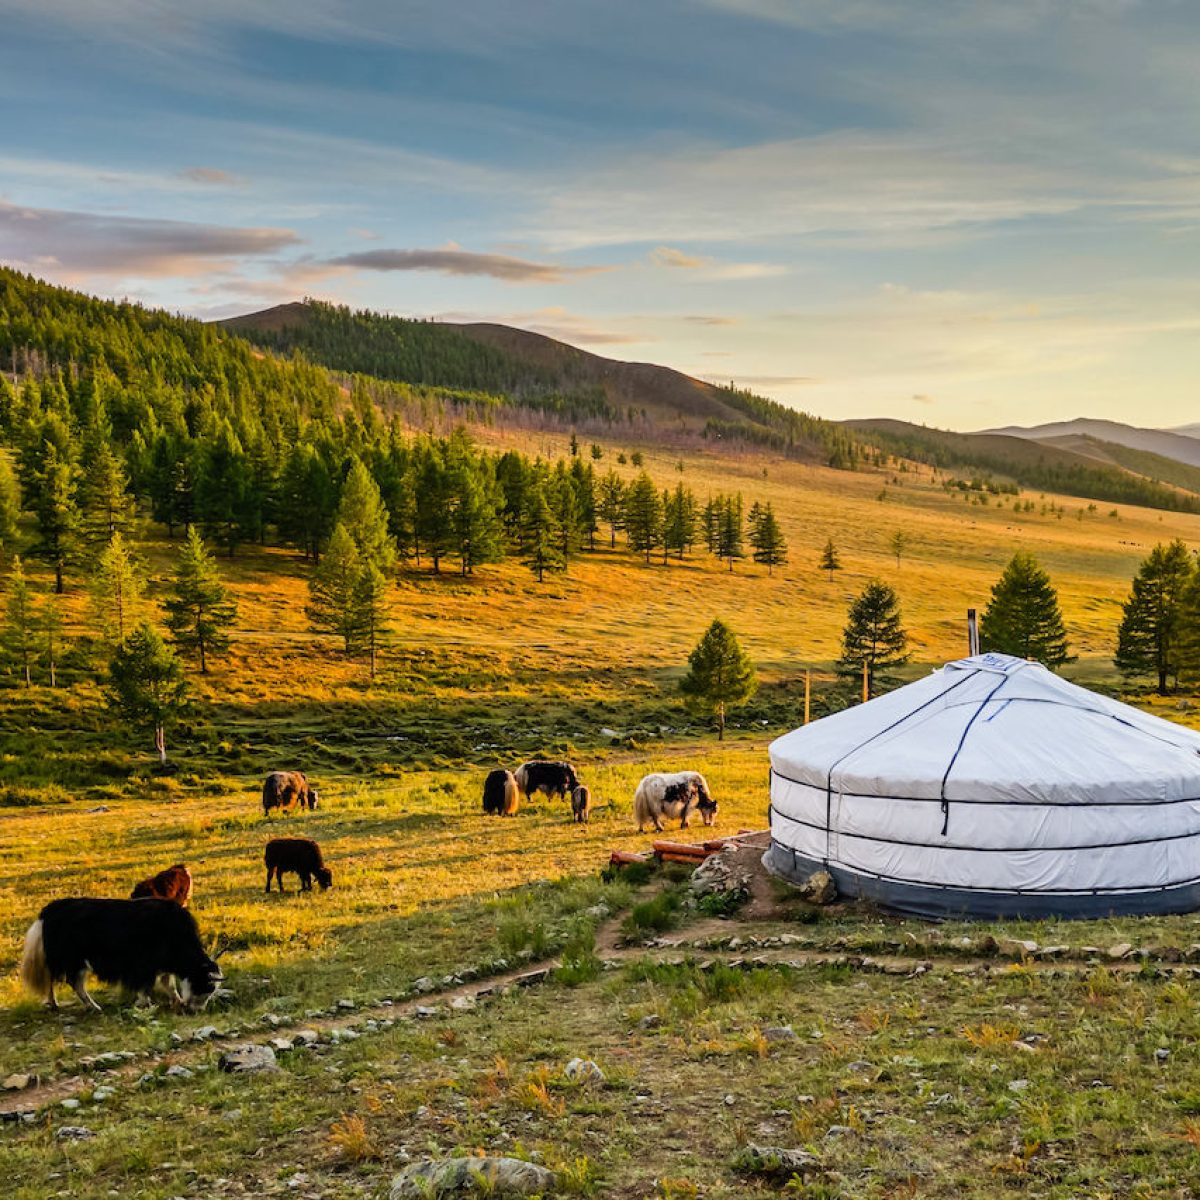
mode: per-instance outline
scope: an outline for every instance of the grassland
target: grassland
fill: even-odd
[[[1166,537],[1200,543],[1200,518],[1045,497],[1059,511],[1027,514],[950,495],[926,472],[842,473],[775,459],[688,453],[682,477],[698,493],[734,490],[775,504],[791,546],[791,563],[772,577],[747,563],[730,574],[703,556],[663,568],[603,548],[541,587],[517,562],[481,569],[473,579],[405,573],[397,586],[396,635],[377,683],[304,627],[304,565],[286,552],[247,549],[225,565],[242,610],[232,654],[198,685],[199,704],[171,742],[178,773],[156,775],[146,745],[113,722],[83,658],[64,673],[70,687],[0,691],[0,1069],[60,1074],[97,1051],[161,1049],[206,1021],[248,1028],[266,1012],[293,1014],[397,994],[416,981],[546,956],[596,922],[587,909],[628,905],[629,889],[596,878],[609,847],[641,845],[630,819],[632,788],[645,770],[684,765],[704,770],[721,801],[718,833],[764,824],[766,741],[799,721],[802,669],[817,670],[817,713],[848,702],[829,673],[848,597],[875,575],[898,587],[914,649],[911,675],[963,652],[963,610],[981,605],[1005,560],[1019,545],[1037,552],[1058,585],[1083,682],[1119,687],[1109,662],[1121,602],[1138,559]],[[751,972],[719,986],[685,968],[629,965],[571,989],[555,984],[431,1026],[407,1026],[293,1062],[272,1078],[244,1082],[206,1073],[187,1088],[132,1091],[81,1115],[100,1136],[79,1146],[51,1140],[64,1115],[0,1135],[0,1166],[18,1197],[261,1194],[376,1195],[405,1150],[524,1147],[579,1166],[579,1190],[609,1195],[759,1195],[730,1165],[745,1139],[814,1145],[828,1169],[802,1186],[810,1196],[1185,1195],[1196,1187],[1200,1074],[1186,1058],[1196,1023],[1182,982],[1085,970],[1062,980],[1004,971],[984,978],[940,970],[907,981],[825,967]],[[45,899],[62,894],[121,895],[146,872],[183,859],[197,875],[195,911],[205,935],[227,934],[232,1007],[199,1018],[133,1011],[101,987],[102,1019],[49,1018],[20,995],[12,973],[24,929]],[[322,789],[323,808],[290,823],[320,840],[335,871],[335,890],[323,895],[262,896],[260,780],[269,768],[304,767]],[[758,664],[764,687],[721,744],[679,705],[674,687],[690,647],[715,615],[730,621]],[[505,823],[476,812],[482,771],[536,753],[572,756],[601,805],[589,827],[571,826],[561,805],[537,803]],[[1074,929],[1011,927],[1044,943],[1108,939],[1183,949],[1200,940],[1200,921],[1175,918]],[[560,1066],[574,1052],[600,1060],[611,1082],[595,1095],[566,1086]],[[880,923],[849,913],[815,926],[817,939],[871,944]],[[989,1025],[1039,1035],[1037,1053],[974,1043],[961,1032]],[[756,1029],[789,1020],[803,1041],[761,1054]],[[815,568],[820,547],[832,537],[847,567],[831,582]],[[149,539],[140,548],[152,578],[166,574],[170,547]],[[661,486],[679,478],[673,453],[646,454]],[[85,601],[76,584],[67,599],[73,631],[86,628]],[[522,445],[555,456],[565,444],[548,433]],[[367,1142],[331,1133],[349,1118],[363,1121]],[[629,1032],[651,1010],[665,1018],[653,1035]],[[887,542],[897,528],[910,535],[898,567]],[[888,935],[924,937],[919,923],[896,923]]]

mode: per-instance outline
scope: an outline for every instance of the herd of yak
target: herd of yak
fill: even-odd
[[[225,978],[217,962],[221,951],[206,952],[194,918],[187,909],[194,885],[190,871],[181,862],[137,884],[129,899],[73,898],[54,900],[44,907],[26,934],[20,970],[25,986],[56,1010],[55,984],[68,983],[86,1009],[100,1011],[85,985],[89,974],[148,999],[159,980],[165,977],[175,1004],[188,1009],[203,1008]],[[539,792],[569,800],[574,821],[587,823],[592,804],[591,793],[568,762],[532,760],[511,771],[498,768],[487,775],[483,792],[483,811],[490,815],[515,816],[522,795],[528,798]],[[664,818],[679,819],[683,829],[696,811],[706,826],[712,825],[718,807],[703,776],[695,771],[648,774],[640,782],[634,796],[634,814],[640,833],[648,822],[661,832]],[[270,893],[273,879],[282,893],[284,872],[298,875],[301,891],[311,891],[313,879],[323,891],[332,886],[332,871],[325,865],[319,845],[308,838],[273,838],[265,846],[266,891]],[[263,784],[263,814],[317,808],[319,796],[302,772],[272,772]]]

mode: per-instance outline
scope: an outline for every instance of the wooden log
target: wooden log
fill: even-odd
[[[705,861],[706,856],[697,856],[666,851],[657,853],[656,857],[662,862],[678,863],[694,867],[698,866]]]
[[[643,863],[649,861],[650,856],[642,853],[618,850],[613,850],[610,855],[610,865],[620,866],[638,863]]]
[[[657,841],[652,844],[656,857],[661,853],[671,853],[689,855],[695,857],[706,857],[709,852],[702,843],[682,843],[667,841]]]

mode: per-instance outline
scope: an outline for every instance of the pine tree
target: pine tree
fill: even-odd
[[[115,651],[108,668],[108,697],[132,724],[153,728],[155,747],[163,764],[167,761],[166,730],[175,723],[187,702],[189,690],[182,668],[171,649],[149,622],[141,622]]]
[[[306,615],[315,631],[342,637],[344,652],[348,655],[353,651],[359,627],[358,622],[356,587],[362,564],[357,546],[347,529],[339,523],[334,528],[322,559],[309,581],[309,602],[306,608]]]
[[[740,493],[734,497],[724,496],[719,498],[716,545],[717,556],[728,561],[728,569],[732,572],[735,560],[744,557],[744,549],[743,536],[744,530],[742,497]]]
[[[7,458],[0,458],[0,553],[10,553],[14,551],[18,541],[18,527],[21,505],[20,488],[15,474]]]
[[[499,515],[494,481],[486,464],[473,458],[464,458],[452,468],[450,482],[451,525],[455,550],[464,576],[472,574],[475,566],[484,563],[500,561],[503,557],[503,526]]]
[[[769,575],[773,573],[773,567],[786,564],[788,557],[787,544],[771,503],[759,507],[756,519],[752,518],[750,536],[754,561],[767,566]]]
[[[1167,544],[1158,544],[1140,565],[1124,607],[1119,630],[1115,665],[1127,676],[1148,674],[1156,677],[1158,694],[1167,694],[1169,679],[1177,681],[1190,650],[1188,610],[1190,589],[1196,577],[1196,569],[1185,545],[1180,539]]]
[[[427,438],[415,447],[416,462],[415,473],[415,529],[417,546],[429,556],[435,573],[440,573],[440,561],[453,552],[453,532],[450,519],[450,479],[444,452]]]
[[[352,462],[344,483],[335,518],[335,525],[341,525],[354,541],[361,561],[371,563],[384,573],[390,572],[395,560],[395,545],[390,533],[388,512],[383,503],[378,486],[362,461],[356,458]]]
[[[547,482],[542,478],[537,478],[527,490],[522,520],[520,542],[524,562],[537,577],[539,583],[543,581],[545,573],[564,570],[565,566],[560,547],[560,532],[556,518],[546,495]]]
[[[1036,660],[1053,669],[1072,661],[1056,592],[1048,576],[1031,553],[1018,551],[1012,558],[992,590],[991,599],[980,620],[980,641],[982,650]]]
[[[571,463],[570,476],[575,491],[578,516],[578,527],[581,539],[586,539],[590,551],[595,551],[595,536],[598,531],[599,524],[595,474],[594,468],[590,463],[585,465],[581,456]]]
[[[842,569],[841,561],[832,539],[828,539],[821,556],[819,563],[819,569],[829,572],[829,581],[833,582],[833,575],[835,571]]]
[[[101,550],[89,583],[93,616],[103,638],[117,645],[121,645],[139,621],[143,608],[142,597],[144,589],[143,581],[123,536],[117,531],[109,543]]]
[[[754,665],[741,647],[733,631],[722,621],[715,619],[689,656],[689,669],[679,685],[689,708],[716,717],[719,740],[723,740],[727,709],[746,702],[758,688]]]
[[[908,661],[907,636],[902,626],[898,597],[890,586],[877,580],[868,583],[861,594],[852,602],[843,634],[842,654],[837,663],[838,674],[855,679],[860,678],[866,665],[868,696],[874,696],[876,683],[886,681],[892,668],[902,665]]]
[[[15,555],[7,581],[4,625],[3,629],[5,648],[18,666],[23,676],[26,687],[32,686],[32,665],[36,655],[36,615],[31,591],[20,557]]]
[[[206,442],[196,485],[196,502],[197,514],[208,533],[226,548],[229,557],[234,557],[238,544],[254,535],[252,513],[253,503],[248,462],[243,447],[228,420],[221,422],[215,434]]]
[[[171,586],[171,594],[164,601],[168,624],[175,645],[180,651],[198,656],[201,674],[207,674],[209,656],[222,654],[229,646],[228,629],[237,618],[237,606],[219,577],[216,561],[209,553],[194,526],[188,526],[185,540],[180,549]]]
[[[888,544],[890,551],[895,555],[897,568],[900,568],[902,556],[908,547],[909,541],[909,536],[905,530],[897,530],[890,536]]]
[[[627,490],[624,519],[628,544],[632,552],[645,554],[645,561],[649,563],[652,550],[659,545],[662,539],[663,516],[662,503],[658,492],[648,474],[642,472]]]
[[[133,499],[129,492],[125,465],[113,449],[110,430],[106,424],[98,424],[85,436],[79,474],[78,495],[81,537],[93,551],[98,551],[110,541],[115,534],[128,532],[133,517]]]
[[[364,650],[368,654],[370,679],[375,681],[377,670],[377,658],[382,639],[388,633],[391,608],[389,596],[390,583],[374,562],[367,561],[359,569],[353,588],[353,633],[350,644],[351,648]]]
[[[26,494],[37,519],[38,537],[31,552],[54,568],[56,593],[62,594],[64,587],[64,569],[73,556],[76,547],[79,519],[75,498],[75,467],[71,461],[62,457],[55,447],[49,446],[40,464],[33,488]]]
[[[579,550],[581,543],[581,517],[575,484],[560,459],[549,486],[548,497],[559,531],[559,551],[562,559],[564,572],[568,569],[570,558]]]
[[[624,528],[624,520],[626,497],[624,483],[614,470],[610,469],[599,484],[598,516],[610,527],[610,549],[615,548],[617,531]]]

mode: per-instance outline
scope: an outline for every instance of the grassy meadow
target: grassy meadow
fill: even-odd
[[[1110,661],[1121,603],[1138,562],[1158,540],[1200,541],[1200,517],[1045,497],[1064,511],[1026,514],[948,494],[928,471],[844,473],[764,456],[686,452],[643,452],[655,482],[775,503],[792,559],[772,576],[747,561],[731,572],[702,553],[680,563],[646,565],[606,541],[541,586],[517,560],[479,569],[473,577],[405,571],[396,586],[395,631],[376,680],[305,626],[306,566],[294,553],[246,547],[221,565],[241,607],[233,648],[196,687],[196,707],[167,741],[177,772],[157,774],[149,740],[117,725],[81,653],[62,672],[67,686],[23,688],[12,674],[0,691],[0,1070],[60,1075],[99,1050],[159,1050],[206,1022],[246,1029],[267,1012],[301,1020],[343,998],[365,1005],[431,978],[545,958],[596,926],[596,905],[626,909],[631,887],[599,880],[609,848],[649,846],[631,822],[633,787],[648,769],[700,768],[720,801],[717,834],[766,824],[766,742],[801,719],[804,667],[815,669],[815,715],[851,702],[830,672],[848,600],[876,575],[898,588],[914,652],[909,677],[965,652],[964,609],[984,606],[992,583],[1015,548],[1035,551],[1058,587],[1081,681],[1119,689]],[[1198,1033],[1184,984],[1101,970],[1045,981],[1019,970],[981,978],[940,971],[910,981],[825,967],[749,972],[721,985],[681,968],[630,964],[571,988],[553,983],[442,1023],[403,1026],[247,1082],[207,1074],[192,1087],[133,1092],[79,1114],[100,1136],[79,1146],[52,1140],[59,1118],[0,1132],[0,1171],[17,1182],[11,1196],[378,1195],[406,1150],[521,1149],[565,1165],[579,1194],[679,1197],[769,1195],[730,1165],[745,1140],[818,1147],[828,1169],[791,1189],[806,1197],[1186,1195],[1200,1185],[1200,1074],[1181,1051]],[[193,908],[205,936],[227,935],[230,1006],[193,1017],[131,1009],[98,985],[103,1017],[49,1016],[21,994],[14,972],[23,932],[45,900],[67,894],[124,895],[140,877],[183,860],[197,879]],[[758,665],[762,686],[721,743],[679,704],[675,689],[689,651],[714,616],[729,621]],[[540,799],[506,822],[478,813],[483,772],[538,754],[572,758],[599,805],[585,828],[570,823],[565,805]],[[336,881],[328,894],[263,896],[262,843],[282,829],[320,840]],[[1024,925],[1004,929],[1048,944],[1106,938],[1183,949],[1200,940],[1200,921],[1187,917],[1080,928]],[[323,795],[318,812],[264,822],[258,793],[265,772],[304,768]],[[810,927],[817,944],[869,942],[881,928],[920,940],[925,926],[840,914]],[[602,1062],[610,1082],[596,1094],[566,1084],[560,1065],[576,1052]],[[481,429],[480,439],[557,456],[566,437]],[[173,547],[146,536],[138,547],[152,581],[167,575]],[[89,627],[79,573],[68,577],[68,633]],[[802,1040],[764,1051],[756,1030],[790,1020]],[[832,582],[815,565],[828,537],[845,564]],[[887,546],[896,529],[910,536],[899,566]],[[1179,720],[1193,719],[1170,702],[1134,697]],[[652,1034],[629,1032],[649,1012],[664,1017]],[[1008,1037],[963,1036],[986,1027],[1015,1030]],[[1027,1033],[1037,1033],[1036,1052],[1011,1049]],[[603,472],[622,447],[604,443]]]

